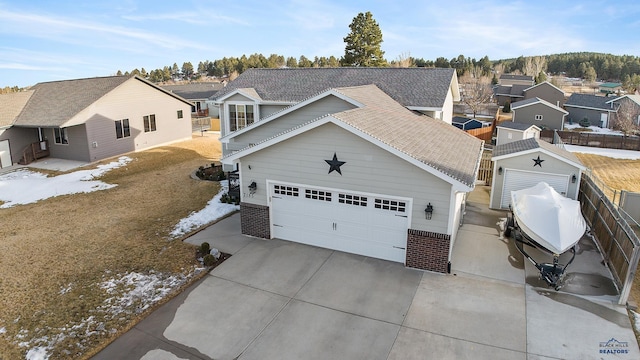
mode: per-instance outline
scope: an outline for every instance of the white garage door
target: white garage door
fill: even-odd
[[[304,185],[295,185],[274,183],[270,185],[272,237],[376,258],[405,263],[405,259],[407,231],[409,227],[409,219],[408,215],[411,210],[411,200],[331,189],[322,189]]]
[[[11,166],[12,164],[10,151],[9,142],[8,140],[2,140],[4,141],[0,141],[0,168]]]
[[[568,189],[569,179],[569,175],[563,175],[547,173],[542,173],[509,169],[505,169],[503,188],[501,199],[501,208],[508,208],[511,200],[511,191],[516,191],[534,186],[543,180],[562,195],[566,196]]]

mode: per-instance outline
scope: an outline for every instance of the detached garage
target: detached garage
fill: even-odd
[[[576,156],[565,149],[536,138],[531,138],[499,145],[495,148],[492,159],[494,176],[492,182],[490,208],[497,209],[509,209],[511,197],[511,191],[524,189],[535,185],[540,182],[546,182],[559,193],[571,199],[577,199],[581,175],[585,168]]]

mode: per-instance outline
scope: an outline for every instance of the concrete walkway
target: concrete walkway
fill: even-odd
[[[640,353],[624,308],[616,305],[616,294],[611,294],[610,281],[586,237],[583,241],[566,289],[557,293],[541,284],[509,240],[500,239],[496,222],[505,213],[488,210],[482,203],[484,186],[468,198],[467,215],[454,247],[451,276],[406,269],[400,264],[283,241],[252,239],[239,234],[239,214],[230,217],[187,239],[196,245],[206,240],[214,247],[234,255],[202,280],[156,311],[97,355],[94,359],[431,359],[597,359],[602,358],[639,359]],[[605,355],[599,351],[612,348],[629,350],[629,354]]]

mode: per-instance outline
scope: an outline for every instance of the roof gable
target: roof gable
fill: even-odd
[[[18,92],[0,95],[0,128],[11,126],[33,94],[33,90]]]
[[[296,103],[330,88],[348,87],[374,84],[396,101],[406,107],[412,107],[417,109],[436,108],[442,108],[446,100],[449,91],[453,91],[455,101],[459,96],[454,69],[430,68],[378,68],[356,67],[343,67],[339,68],[312,68],[248,69],[216,94],[212,99],[218,102],[224,101],[229,94],[243,88],[253,88],[259,98],[265,101],[287,103]]]
[[[528,88],[524,89],[524,93],[525,92],[532,90],[536,88],[541,88],[546,87],[551,89],[564,95],[565,94],[564,91],[557,87],[551,83],[547,81],[544,81],[544,82],[537,84]]]
[[[512,104],[511,109],[515,110],[529,106],[540,104],[562,113],[564,114],[568,114],[569,113],[565,110],[542,99],[535,97],[536,98],[532,98],[516,102]]]
[[[587,169],[574,154],[568,151],[563,148],[539,139],[533,138],[529,138],[499,145],[495,147],[493,152],[492,161],[496,161],[501,159],[524,155],[525,154],[541,151],[548,155],[570,164],[583,170]]]
[[[113,76],[107,77],[68,80],[39,83],[31,88],[34,92],[15,122],[15,126],[60,127],[82,111],[127,81],[138,81],[187,104],[192,105],[190,102],[155,85],[137,76]]]
[[[626,98],[632,101],[638,105],[640,106],[640,95],[632,94],[628,94],[613,99],[606,102],[608,104],[614,103],[619,101],[623,99],[624,98]]]
[[[270,138],[225,157],[223,161],[230,162],[301,133],[330,122],[347,130],[387,150],[450,183],[459,191],[468,191],[473,188],[481,154],[483,142],[448,124],[430,117],[417,115],[396,102],[374,85],[334,89],[365,106],[324,116]],[[424,138],[428,135],[428,141]]]
[[[520,131],[525,131],[531,128],[533,128],[539,131],[541,131],[541,130],[538,126],[530,124],[527,124],[510,121],[504,121],[498,125],[497,124],[497,128],[501,128]]]

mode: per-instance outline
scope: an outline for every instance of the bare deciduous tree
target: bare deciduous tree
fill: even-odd
[[[391,66],[393,67],[406,68],[411,67],[415,67],[415,63],[413,58],[411,57],[409,52],[405,53],[403,52],[395,60],[391,62]]]
[[[491,82],[489,78],[485,77],[477,77],[465,76],[460,79],[463,91],[462,101],[470,108],[473,113],[473,117],[475,118],[477,114],[490,100],[493,94],[491,87]]]
[[[638,110],[638,106],[633,104],[633,100],[626,98],[622,98],[613,122],[613,126],[614,130],[622,131],[626,135],[633,134],[639,130],[638,123],[640,115],[640,111]]]

